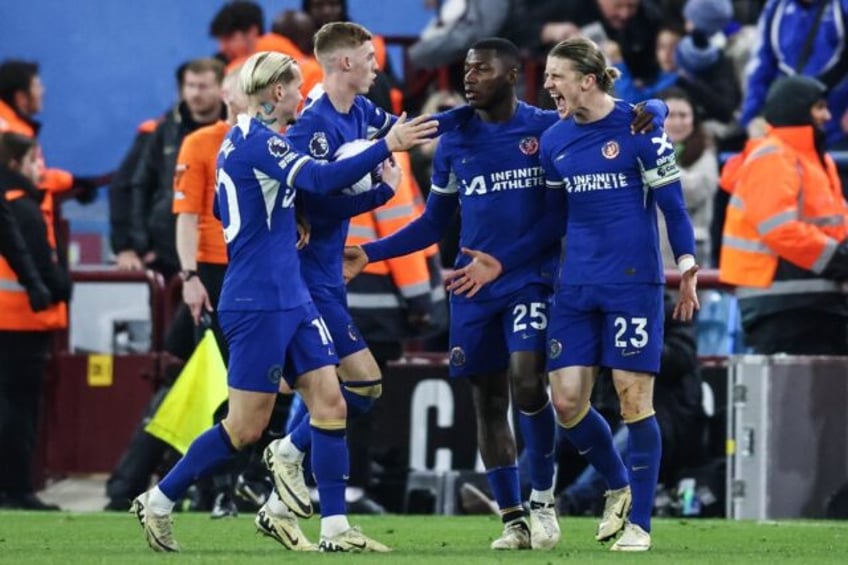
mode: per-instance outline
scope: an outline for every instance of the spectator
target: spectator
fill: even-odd
[[[733,6],[730,0],[687,0],[683,8],[683,16],[686,22],[686,28],[688,32],[699,30],[710,38],[723,31],[733,18]]]
[[[222,63],[213,59],[196,59],[186,66],[180,101],[158,125],[152,134],[132,179],[132,245],[139,257],[148,256],[148,265],[169,278],[180,269],[175,247],[175,220],[171,210],[173,195],[173,183],[177,154],[180,144],[186,135],[202,126],[213,123],[225,115],[220,89],[224,71]]]
[[[679,79],[676,84],[688,93],[698,113],[705,120],[716,121],[726,124],[732,122],[741,99],[740,88],[736,81],[732,63],[717,46],[712,44],[706,32],[695,30],[680,41],[676,53]]]
[[[8,131],[15,132],[28,137],[37,137],[42,124],[34,118],[42,109],[44,95],[46,90],[41,80],[38,63],[19,60],[5,60],[0,66],[0,133]],[[36,184],[40,189],[47,191],[43,197],[42,204],[51,238],[54,233],[54,195],[61,193],[73,194],[80,203],[90,203],[97,197],[96,188],[111,181],[110,174],[93,177],[76,175],[60,169],[46,168],[40,146],[36,146],[37,157],[41,165],[41,172]],[[65,249],[62,244],[57,247],[61,261],[65,263]]]
[[[736,285],[746,343],[758,353],[821,354],[848,355],[848,304],[842,285],[848,277],[848,212],[833,159],[824,152],[825,124],[832,118],[825,99],[826,91],[824,84],[809,77],[793,76],[780,79],[771,86],[764,106],[764,117],[769,126],[766,136],[753,148],[738,172],[726,216],[720,261],[720,281]]]
[[[606,50],[611,48],[600,44],[616,42],[623,59],[637,81],[652,81],[659,72],[655,57],[655,45],[658,32],[663,22],[663,16],[652,0],[568,0],[553,2],[542,0],[523,0],[523,17],[510,22],[510,32],[507,37],[535,53],[542,54],[545,46],[551,46],[561,41],[580,34],[587,36]]]
[[[167,110],[160,118],[146,120],[138,126],[132,143],[115,173],[109,188],[110,236],[111,249],[115,256],[118,270],[139,270],[152,260],[151,256],[141,258],[133,247],[132,232],[132,178],[144,153],[148,141],[158,125],[167,115]],[[178,98],[181,99],[187,62],[178,67],[175,74]]]
[[[845,32],[845,27],[848,22],[848,0],[769,0],[759,19],[758,28],[758,45],[748,67],[747,89],[740,120],[743,126],[747,126],[763,109],[769,86],[779,77],[797,75],[816,77],[823,76],[827,86],[831,88],[828,97],[828,106],[833,117],[827,125],[827,144],[832,145],[844,140],[847,134],[840,126],[840,119],[848,108],[848,81],[844,80],[846,72],[834,73],[838,66],[846,64],[845,54],[848,49]]]
[[[673,88],[660,95],[670,109],[665,124],[665,130],[674,146],[680,172],[685,204],[693,225],[696,245],[696,256],[702,266],[708,266],[711,256],[709,231],[713,209],[713,198],[717,189],[719,171],[717,157],[709,135],[705,130],[687,94],[682,89]],[[663,262],[666,268],[672,268],[676,266],[668,240],[664,237],[662,241]],[[660,233],[665,233],[664,218],[660,212]]]
[[[498,35],[509,18],[511,9],[516,3],[509,0],[470,0],[466,1],[449,1],[441,3],[436,14],[422,31],[418,41],[409,48],[410,61],[416,68],[430,69],[453,63],[463,59],[468,48],[477,41],[484,38]]]
[[[35,186],[41,175],[38,148],[35,138],[17,133],[7,132],[0,135],[0,196],[6,201],[22,231],[23,240],[41,279],[49,290],[49,298],[34,308],[32,295],[23,285],[23,280],[11,267],[11,262],[0,256],[0,388],[0,451],[3,455],[3,464],[0,468],[0,507],[33,510],[58,510],[57,506],[44,503],[35,495],[31,477],[40,401],[53,331],[67,327],[67,303],[70,293],[70,280],[67,272],[57,259],[56,242],[41,206],[43,193]]]
[[[273,32],[264,33],[264,15],[262,9],[257,3],[247,0],[237,0],[227,3],[218,11],[210,24],[209,32],[218,42],[220,53],[227,62],[227,71],[230,71],[244,63],[248,56],[259,51],[267,51],[278,52],[292,57],[300,66],[303,79],[302,93],[305,97],[316,83],[320,82],[322,74],[319,66],[309,54],[302,51],[291,38]],[[309,26],[308,22],[304,25]]]
[[[148,255],[143,260],[133,247],[131,235],[132,217],[132,177],[140,161],[151,135],[155,130],[159,122],[155,119],[148,119],[139,125],[130,148],[123,158],[113,178],[109,188],[110,236],[110,244],[119,270],[135,271],[143,269],[146,263],[152,261],[152,256]]]
[[[655,97],[661,92],[675,85],[679,79],[676,51],[683,34],[683,30],[679,25],[665,24],[660,30],[657,36],[656,47],[656,58],[659,69],[658,73],[654,80],[648,81],[637,80],[633,75],[622,57],[620,49],[614,44],[607,46],[606,55],[609,63],[617,68],[621,74],[615,85],[615,92],[618,97],[632,103],[640,102]]]
[[[313,36],[316,30],[314,22],[308,14],[302,11],[296,10],[284,10],[275,17],[272,23],[271,31],[276,34],[290,39],[304,55],[309,56],[313,51]]]
[[[18,281],[26,290],[31,308],[35,313],[47,308],[50,303],[50,293],[39,273],[27,246],[13,212],[5,198],[5,194],[0,191],[0,259],[4,259],[16,276]],[[0,170],[0,175],[4,174]]]

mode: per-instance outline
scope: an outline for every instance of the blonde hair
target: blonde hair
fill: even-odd
[[[572,61],[574,70],[584,75],[590,75],[594,76],[600,89],[607,93],[612,93],[615,81],[621,76],[617,68],[607,66],[605,56],[595,42],[585,37],[575,37],[561,42],[552,48],[548,56],[565,59]]]
[[[251,55],[243,65],[240,72],[240,86],[243,92],[248,95],[253,95],[271,85],[277,83],[287,84],[295,80],[294,67],[296,63],[292,57],[276,52],[263,51]]]
[[[348,48],[356,48],[368,41],[372,40],[372,34],[365,28],[358,24],[350,22],[332,22],[322,26],[315,34],[313,39],[314,49],[314,53],[317,58],[323,57],[330,54],[339,49]]]

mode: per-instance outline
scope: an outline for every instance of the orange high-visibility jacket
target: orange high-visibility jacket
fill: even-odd
[[[391,327],[403,333],[402,320],[391,320],[406,315],[405,306],[407,301],[421,297],[428,297],[432,309],[444,308],[446,297],[438,267],[438,249],[435,244],[424,249],[404,256],[368,264],[361,275],[348,285],[348,303],[351,311],[358,315],[381,320],[379,324],[388,335]],[[381,207],[351,218],[346,245],[360,245],[392,234],[423,214],[424,206],[419,189],[413,177],[408,153],[396,153],[394,158],[403,171],[403,177],[394,197]],[[400,333],[395,333],[393,341],[408,337]],[[366,338],[375,338],[366,334]]]
[[[19,282],[16,274],[4,257],[0,256],[0,330],[9,331],[45,331],[63,328],[67,327],[67,306],[64,302],[53,304],[44,311],[34,312],[31,308],[26,290]],[[11,202],[20,198],[27,198],[26,194],[23,190],[13,189],[5,192],[4,197]],[[48,242],[55,255],[56,243],[51,226],[47,224],[47,236]]]
[[[814,144],[813,126],[770,128],[766,136],[753,147],[738,172],[726,216],[720,262],[720,281],[749,289],[740,289],[740,297],[769,294],[798,294],[820,292],[839,292],[835,282],[814,277],[825,268],[839,243],[848,236],[848,208],[842,194],[841,185],[834,162],[827,154],[823,164]],[[779,260],[784,260],[808,272],[802,280],[775,282],[775,276]]]
[[[288,38],[273,32],[269,32],[259,37],[256,44],[255,52],[267,51],[278,52],[291,57],[297,62],[302,74],[303,84],[300,90],[304,97],[308,94],[311,89],[323,79],[323,71],[315,59],[309,55],[304,53]],[[245,62],[249,56],[245,56],[232,60],[227,64],[226,71],[229,73]]]
[[[392,234],[405,226],[423,213],[424,207],[419,188],[413,177],[408,153],[395,153],[393,157],[403,173],[402,179],[393,198],[379,208],[359,215],[351,219],[346,245],[361,245]],[[363,272],[384,275],[391,275],[397,287],[403,296],[408,297],[423,293],[424,286],[429,283],[429,275],[425,260],[439,251],[435,244],[425,249],[405,256],[368,264]]]
[[[65,170],[53,168],[46,168],[44,157],[39,146],[39,158],[43,171],[39,187],[46,192],[41,204],[50,237],[54,239],[54,208],[53,193],[63,192],[73,188],[73,175]],[[19,116],[12,107],[0,100],[0,133],[7,132],[12,132],[33,138],[38,134],[33,125]]]

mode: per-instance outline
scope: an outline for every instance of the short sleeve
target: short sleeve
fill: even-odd
[[[205,162],[209,157],[203,153],[204,145],[199,137],[190,135],[184,140],[179,152],[175,169],[173,193],[174,197],[172,211],[176,214],[182,213],[199,214],[203,213],[203,197],[209,187],[214,185],[214,179],[208,179]]]

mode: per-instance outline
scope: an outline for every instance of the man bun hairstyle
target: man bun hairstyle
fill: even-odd
[[[550,52],[548,56],[572,61],[574,69],[584,75],[594,76],[600,89],[609,94],[613,91],[615,81],[621,76],[617,68],[606,66],[606,59],[598,46],[590,39],[583,37],[576,37],[559,42]]]

